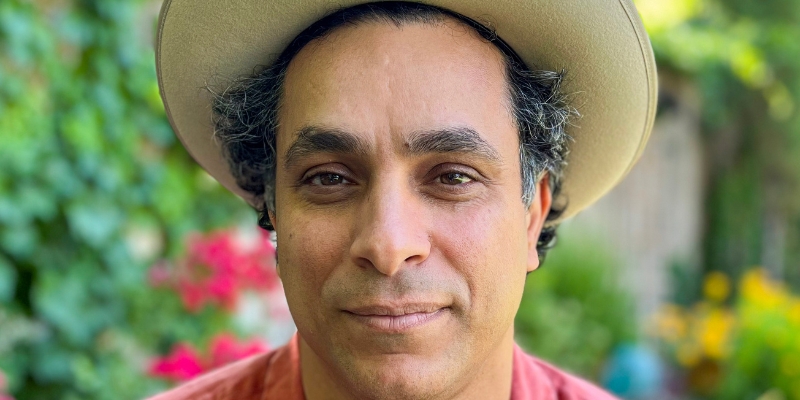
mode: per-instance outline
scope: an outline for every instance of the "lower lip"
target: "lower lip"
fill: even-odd
[[[375,330],[392,333],[397,333],[413,329],[430,323],[438,319],[443,316],[447,308],[443,308],[429,313],[415,313],[396,316],[382,315],[361,315],[345,312],[350,316],[359,322]]]

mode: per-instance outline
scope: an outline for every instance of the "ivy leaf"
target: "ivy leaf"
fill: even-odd
[[[75,237],[82,239],[85,243],[95,248],[100,248],[110,240],[120,227],[124,219],[122,212],[106,199],[102,198],[88,199],[83,202],[76,201],[71,204],[66,211],[69,224],[70,230]]]

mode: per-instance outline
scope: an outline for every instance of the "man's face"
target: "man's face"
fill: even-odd
[[[510,344],[513,339],[513,322],[522,294],[526,273],[539,265],[534,245],[550,200],[539,196],[529,211],[522,204],[518,133],[512,118],[501,53],[459,23],[391,25],[374,21],[341,28],[303,48],[288,68],[279,119],[275,225],[280,249],[279,270],[294,320],[303,342],[303,360],[320,366],[343,390],[370,396],[411,398],[455,395],[480,373],[511,357]],[[502,348],[503,357],[494,356]]]

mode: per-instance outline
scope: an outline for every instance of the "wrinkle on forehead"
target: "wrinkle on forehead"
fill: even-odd
[[[305,126],[327,126],[365,135],[364,139],[374,144],[373,149],[383,151],[404,146],[415,132],[430,131],[446,127],[467,126],[482,134],[511,131],[510,139],[518,146],[515,122],[507,108],[508,96],[503,55],[494,45],[481,37],[469,27],[457,21],[444,20],[440,23],[411,22],[401,26],[379,21],[370,21],[342,27],[301,50],[289,66],[284,86],[284,97],[278,116],[280,123],[277,147],[286,149],[296,140],[298,132]]]
[[[362,74],[367,70],[380,75],[383,89],[398,94],[402,89],[391,85],[411,76],[419,80],[430,79],[443,73],[456,74],[483,86],[490,86],[500,81],[502,86],[492,88],[497,91],[506,91],[505,78],[505,62],[501,53],[494,45],[480,37],[473,29],[460,22],[449,18],[438,23],[410,22],[401,26],[379,21],[367,21],[338,28],[324,37],[316,39],[303,48],[291,62],[287,70],[284,93],[291,95],[295,88],[311,94],[360,83],[359,78],[367,78]],[[430,68],[435,61],[435,69],[426,74],[420,74],[420,68]],[[352,70],[354,62],[358,62],[358,72]],[[403,34],[384,34],[387,30]],[[435,54],[437,59],[431,61],[431,54]],[[358,42],[357,47],[352,44],[353,40]],[[437,32],[433,37],[430,32]],[[333,77],[346,79],[329,79]]]

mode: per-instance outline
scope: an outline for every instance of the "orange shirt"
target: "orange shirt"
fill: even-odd
[[[257,355],[234,363],[211,372],[169,391],[151,398],[150,400],[269,400],[275,399],[286,400],[304,400],[299,363],[299,348],[297,334],[288,344],[269,353]],[[614,400],[615,398],[597,387],[581,379],[566,373],[536,358],[526,354],[515,344],[513,362],[511,400]]]

